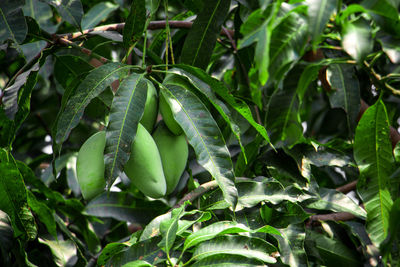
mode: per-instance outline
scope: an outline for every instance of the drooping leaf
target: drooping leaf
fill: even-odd
[[[203,166],[216,180],[223,193],[225,198],[229,204],[235,207],[237,202],[237,191],[234,184],[235,178],[233,171],[233,167],[229,152],[218,126],[213,118],[202,102],[191,92],[179,86],[173,85],[162,86],[161,92],[166,99],[169,99],[169,104],[174,117],[185,133],[188,139],[189,144],[194,148],[199,164]]]
[[[105,192],[89,202],[85,208],[85,212],[90,215],[96,216],[102,218],[112,218],[121,221],[128,221],[132,223],[147,224],[156,216],[160,214],[166,207],[158,202],[146,202],[135,199],[127,192],[111,192],[107,193]]]
[[[94,27],[104,20],[109,16],[111,12],[115,11],[118,7],[119,6],[110,2],[100,2],[92,7],[83,17],[82,20],[82,29],[89,29]]]
[[[57,239],[57,235],[55,217],[54,219],[53,211],[44,203],[38,200],[35,196],[31,191],[27,191],[27,200],[28,204],[31,209],[38,217],[40,221],[41,222],[45,225],[49,233],[56,239]]]
[[[332,88],[333,92],[329,97],[330,103],[333,108],[342,108],[346,112],[347,118],[347,126],[350,132],[353,133],[356,126],[356,120],[359,113],[360,107],[360,91],[359,86],[358,79],[355,78],[354,68],[352,66],[341,64],[331,64],[327,69],[326,76],[327,74],[327,79]]]
[[[19,237],[23,240],[32,240],[36,237],[37,231],[33,215],[32,214],[29,209],[27,201],[27,194],[25,184],[13,158],[8,152],[1,148],[0,153],[0,210],[6,212],[10,217],[13,229],[14,229],[14,237]]]
[[[354,157],[360,172],[360,176],[357,185],[357,190],[364,204],[367,214],[367,224],[366,229],[373,243],[378,245],[382,243],[388,234],[389,220],[389,213],[393,202],[390,193],[390,189],[389,178],[392,172],[393,161],[392,148],[389,136],[389,121],[385,106],[381,98],[372,106],[367,109],[363,115],[357,127],[355,136],[354,149]]]
[[[159,236],[154,238],[150,239],[144,241],[138,242],[127,248],[124,251],[114,255],[107,263],[105,266],[110,267],[119,267],[129,262],[140,260],[145,261],[151,264],[156,265],[157,261],[167,258],[165,254],[157,245],[161,239]]]
[[[219,255],[214,255],[203,259],[198,261],[192,265],[190,266],[197,267],[220,267],[239,266],[243,266],[253,267],[251,266],[263,267],[268,266],[263,264],[260,260],[249,258],[237,255],[221,254]]]
[[[7,40],[11,40],[15,43],[18,44],[23,42],[26,36],[27,32],[27,26],[22,9],[24,5],[24,0],[2,0],[0,7],[0,44]]]
[[[171,215],[171,219],[162,221],[159,226],[160,232],[162,236],[162,239],[158,245],[168,256],[170,254],[170,250],[174,244],[178,229],[178,223],[179,219],[183,216],[185,205],[183,205],[180,207],[172,210]]]
[[[122,65],[118,63],[110,63],[101,66],[91,71],[90,73],[77,88],[75,93],[68,101],[64,110],[60,110],[60,117],[58,121],[55,139],[58,144],[62,144],[68,137],[71,131],[78,123],[83,114],[84,110],[91,100],[100,94],[106,87],[119,78],[120,78],[122,73],[127,72],[125,71],[131,67]]]
[[[204,71],[198,68],[193,67],[185,65],[175,65],[179,69],[183,69],[179,73],[183,75],[189,79],[193,85],[202,90],[212,90],[228,104],[238,112],[242,117],[246,119],[253,128],[270,144],[270,141],[266,129],[261,125],[256,122],[253,117],[250,109],[246,103],[242,100],[236,98],[231,94],[223,83],[214,78],[213,78]]]
[[[217,38],[220,33],[221,27],[229,10],[231,0],[203,0],[203,9],[198,15],[191,28],[183,46],[181,56],[181,62],[186,64],[204,69],[207,67],[214,49]]]
[[[123,243],[110,243],[105,246],[102,250],[101,253],[98,258],[97,263],[100,266],[104,266],[107,262],[108,260],[112,258],[112,256],[123,251],[123,250],[130,245],[125,242]]]
[[[304,225],[302,223],[298,224],[290,224],[286,229],[279,229],[283,237],[278,236],[274,237],[278,240],[282,262],[290,266],[308,266],[308,262],[306,254],[304,249],[305,233]]]
[[[384,34],[382,34],[377,36],[379,41],[382,46],[382,49],[386,54],[389,58],[393,64],[399,64],[400,62],[400,47],[396,44],[400,43],[400,42],[399,38],[393,37],[395,36]]]
[[[269,99],[267,106],[266,124],[269,131],[272,143],[277,147],[288,146],[292,146],[303,139],[303,130],[300,118],[299,107],[299,101],[296,92],[298,77],[302,73],[298,70],[294,69],[288,73],[283,83],[283,89],[277,88]]]
[[[360,258],[361,256],[356,254],[354,249],[352,250],[346,246],[340,241],[326,236],[322,234],[318,233],[314,231],[307,231],[307,238],[314,242],[315,242],[315,247],[318,251],[321,258],[324,264],[331,266],[361,266]]]
[[[270,79],[273,79],[279,82],[292,67],[301,57],[304,53],[304,49],[308,41],[307,26],[306,20],[296,12],[292,11],[284,4],[282,4],[280,12],[289,14],[282,15],[283,19],[280,19],[278,24],[274,26],[271,36],[269,55],[269,64],[268,68]]]
[[[9,119],[13,120],[18,110],[18,104],[19,98],[18,100],[19,90],[23,90],[24,86],[32,87],[35,85],[38,71],[39,71],[39,63],[36,63],[33,67],[26,71],[22,73],[18,76],[13,84],[4,90],[3,102],[5,111]]]
[[[191,259],[196,261],[201,260],[208,257],[216,255],[221,256],[225,254],[232,255],[239,255],[250,259],[254,259],[262,261],[271,264],[276,263],[276,259],[269,254],[277,251],[275,247],[271,244],[261,239],[243,236],[222,236],[211,240],[203,242],[198,246],[196,248]]]
[[[4,211],[0,210],[0,251],[3,251],[7,253],[10,252],[13,246],[14,240],[14,233],[9,216]]]
[[[74,241],[69,240],[63,241],[60,240],[58,241],[42,239],[40,237],[39,242],[47,245],[50,249],[57,265],[58,266],[66,266],[68,262],[69,263],[72,262],[73,258],[76,254],[76,248],[73,242]]]
[[[80,0],[43,0],[47,3],[55,8],[63,19],[78,29],[81,30],[81,22],[83,15],[83,9],[82,4]]]
[[[136,136],[137,126],[143,114],[145,105],[148,85],[149,81],[145,79],[143,74],[132,73],[131,75],[124,79],[120,85],[112,103],[110,114],[110,122],[107,128],[106,135],[105,157],[104,157],[106,178],[109,189],[113,183],[123,169],[124,164],[128,161],[131,149],[131,145]]]
[[[342,46],[345,51],[353,58],[358,62],[362,62],[362,61],[368,53],[370,53],[373,47],[373,42],[371,34],[371,30],[370,25],[366,21],[359,19],[358,21],[351,23],[347,23],[343,26],[341,36],[342,34]]]
[[[319,42],[320,36],[325,28],[332,14],[335,10],[337,5],[337,0],[307,0],[306,3],[308,7],[308,19],[309,31],[312,37],[312,42],[314,46]]]
[[[125,26],[123,30],[123,43],[126,49],[127,49],[135,43],[141,38],[144,31],[146,20],[146,13],[145,0],[134,0],[131,5],[130,12],[126,21]]]
[[[320,188],[319,192],[319,196],[318,200],[307,205],[308,208],[323,210],[328,210],[336,212],[349,212],[362,219],[365,219],[367,214],[364,209],[363,209],[356,203],[344,194],[333,189],[324,188]]]
[[[52,21],[53,13],[50,6],[49,5],[38,0],[25,0],[25,4],[23,8],[24,15],[27,16],[32,17],[38,23],[40,27],[50,33],[55,33],[57,29],[58,25],[54,24]]]

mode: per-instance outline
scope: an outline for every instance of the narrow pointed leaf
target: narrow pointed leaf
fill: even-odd
[[[216,238],[209,241],[204,242],[197,246],[193,254],[192,259],[199,260],[215,255],[221,256],[225,254],[232,255],[238,255],[252,259],[257,259],[266,263],[276,263],[276,259],[269,254],[278,251],[273,245],[261,239],[257,238],[252,238],[245,236],[222,236]]]
[[[36,236],[36,231],[37,231],[33,216],[28,206],[26,188],[22,177],[18,169],[14,160],[10,154],[1,148],[0,153],[0,209],[9,215],[14,231],[14,238],[22,238],[22,240],[33,240]]]
[[[360,172],[360,177],[357,186],[357,190],[364,204],[367,214],[367,224],[366,228],[369,235],[374,244],[378,245],[382,243],[388,234],[389,220],[389,215],[393,201],[391,200],[389,178],[392,173],[393,159],[391,142],[389,138],[389,121],[385,106],[382,100],[378,100],[373,106],[369,107],[362,117],[356,130],[354,148],[354,156]]]
[[[263,264],[260,260],[249,258],[237,255],[221,254],[219,255],[214,255],[203,259],[198,261],[192,265],[190,266],[197,267],[226,267],[237,266],[244,267],[246,266],[251,267],[258,266],[256,267],[261,267],[268,266]]]
[[[174,244],[178,229],[178,223],[179,219],[183,216],[185,205],[182,205],[182,206],[176,209],[172,210],[171,215],[171,219],[162,221],[159,226],[160,232],[163,238],[162,239],[158,245],[165,252],[169,255],[169,252],[173,245]]]
[[[126,49],[131,46],[140,39],[143,33],[146,21],[146,13],[145,0],[133,0],[130,10],[123,32],[123,43]]]
[[[360,107],[360,92],[358,79],[355,79],[354,67],[342,64],[331,64],[327,69],[327,79],[332,88],[333,92],[329,97],[330,103],[333,108],[342,108],[346,112],[347,116],[347,127],[352,134],[356,125],[356,120],[359,113]]]
[[[275,236],[279,243],[280,252],[281,256],[281,259],[283,263],[289,266],[309,266],[306,253],[304,249],[305,233],[304,224],[290,224],[286,229],[279,229],[283,237]]]
[[[96,26],[102,21],[106,19],[109,15],[112,12],[118,8],[118,5],[114,4],[110,2],[100,2],[92,7],[83,17],[82,20],[82,29],[87,29],[92,28]]]
[[[73,95],[68,101],[64,110],[60,111],[61,113],[57,126],[57,130],[55,139],[58,144],[63,143],[68,137],[71,131],[79,122],[83,114],[84,110],[91,100],[96,97],[102,92],[114,81],[121,77],[121,74],[129,69],[129,66],[124,66],[118,63],[109,63],[92,70],[78,87]]]
[[[42,1],[38,0],[27,0],[25,1],[25,5],[23,8],[24,15],[27,16],[32,17],[38,23],[40,27],[50,33],[55,33],[57,29],[58,25],[54,24],[52,21],[53,16],[53,12],[50,6]]]
[[[373,47],[373,40],[371,35],[371,31],[370,25],[366,21],[359,19],[358,21],[351,23],[347,23],[343,26],[341,36],[342,34],[342,46],[345,51],[353,58],[358,62],[362,62],[363,59],[372,51]]]
[[[208,66],[213,51],[223,23],[228,13],[231,1],[229,0],[204,0],[203,8],[195,20],[182,48],[181,62],[186,64],[204,69]]]
[[[245,118],[252,127],[270,144],[270,141],[265,127],[257,123],[254,119],[251,111],[248,105],[244,101],[240,99],[236,99],[228,90],[224,84],[216,79],[207,74],[204,70],[190,66],[184,65],[176,65],[177,69],[180,69],[179,74],[183,75],[188,78],[191,83],[197,88],[204,91],[212,90],[228,104],[234,109],[244,118]],[[174,71],[175,69],[170,70]]]
[[[337,0],[307,0],[306,3],[308,7],[308,26],[312,39],[313,45],[316,45],[319,41],[321,35],[332,14],[335,10],[337,5]]]
[[[136,136],[137,126],[143,114],[146,100],[148,83],[143,74],[139,74],[133,73],[122,81],[113,100],[110,113],[110,122],[107,128],[106,135],[105,158],[105,167],[106,179],[110,188],[113,183],[123,169],[124,164],[128,161],[131,149],[131,144]]]
[[[307,205],[308,208],[323,210],[328,210],[336,212],[349,212],[362,219],[366,219],[366,214],[365,210],[344,194],[333,189],[324,188],[320,188],[319,193],[320,194],[318,200]]]
[[[22,7],[24,6],[24,0],[2,0],[0,7],[0,44],[7,40],[11,40],[15,43],[18,44],[23,42],[26,36],[28,30],[24,15],[22,11]]]
[[[196,245],[207,240],[210,240],[219,235],[233,233],[247,232],[251,232],[251,229],[244,225],[231,221],[221,221],[212,224],[208,226],[204,227],[188,236],[185,241],[184,246],[184,250]]]
[[[56,9],[63,19],[78,29],[81,29],[81,22],[83,15],[83,9],[82,4],[80,0],[43,0],[46,2],[51,5]]]
[[[44,203],[38,200],[31,191],[27,191],[28,195],[27,194],[28,198],[27,198],[30,209],[36,214],[41,222],[45,225],[48,232],[56,239],[57,239],[56,223],[55,220],[52,210]]]
[[[202,102],[191,92],[179,86],[173,85],[167,85],[162,87],[161,92],[168,101],[174,117],[185,133],[191,146],[194,148],[198,161],[205,169],[209,171],[216,180],[223,193],[225,198],[229,204],[235,207],[237,202],[237,191],[234,183],[235,179],[231,158],[222,135],[217,124]]]

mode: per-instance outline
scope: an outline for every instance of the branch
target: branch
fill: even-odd
[[[126,23],[119,23],[113,24],[105,25],[85,30],[81,32],[63,34],[57,35],[61,38],[68,39],[68,40],[77,38],[81,36],[92,32],[103,31],[113,31],[122,32],[122,31]],[[191,29],[193,22],[187,21],[176,21],[168,21],[168,22],[170,28]],[[155,30],[162,29],[166,28],[166,20],[160,21],[154,21],[150,22],[147,29],[150,30]],[[226,30],[230,36],[234,35],[234,30]],[[220,34],[227,36],[227,34],[223,29]]]
[[[185,202],[189,200],[191,202],[204,194],[209,191],[218,187],[218,185],[216,181],[214,179],[213,181],[207,182],[201,185],[192,191],[187,194],[173,206],[171,210],[177,208],[178,208],[184,204]]]
[[[341,192],[345,194],[356,189],[356,187],[358,180],[354,180],[356,181],[353,181],[349,183],[344,185],[337,188],[336,187],[336,191],[337,191]]]
[[[309,218],[310,222],[319,221],[346,221],[351,220],[356,218],[355,215],[352,214],[347,212],[336,212],[338,213],[323,214],[317,215],[313,215]]]

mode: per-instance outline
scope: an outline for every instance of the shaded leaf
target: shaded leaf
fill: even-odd
[[[14,241],[14,232],[12,227],[11,224],[9,216],[4,212],[0,209],[0,251],[3,251],[7,253],[12,249]]]
[[[63,19],[75,27],[80,30],[81,28],[81,22],[83,15],[83,9],[82,4],[80,0],[43,0],[47,3],[55,8]]]
[[[327,69],[326,73],[327,79],[333,91],[333,93],[329,95],[330,105],[331,103],[332,108],[342,108],[346,112],[347,116],[347,127],[352,134],[356,126],[356,122],[360,109],[360,91],[359,86],[358,79],[356,79],[353,66],[346,65],[342,64],[331,64]]]
[[[237,202],[237,191],[234,184],[235,176],[234,176],[232,163],[229,152],[218,126],[209,112],[201,101],[191,92],[179,86],[171,85],[162,86],[161,92],[168,101],[174,117],[177,122],[184,131],[190,145],[194,148],[199,164],[209,171],[216,180],[223,193],[225,198],[229,204],[235,207]]]
[[[19,237],[25,240],[31,240],[36,238],[37,231],[33,215],[31,213],[27,201],[27,194],[25,184],[13,158],[10,154],[3,149],[0,149],[0,209],[10,216],[12,227],[14,230],[14,237]]]
[[[57,235],[55,218],[54,217],[53,212],[47,205],[47,203],[43,203],[42,201],[39,201],[31,191],[27,191],[27,201],[30,208],[38,217],[40,221],[41,222],[45,225],[49,233],[56,239],[57,239]]]
[[[60,111],[60,117],[57,126],[57,132],[55,138],[56,142],[59,144],[63,143],[68,137],[71,131],[79,122],[83,114],[84,110],[91,100],[96,97],[110,85],[110,84],[122,76],[120,75],[128,70],[131,67],[122,65],[118,63],[110,63],[101,66],[91,71],[77,88],[75,94],[71,96],[66,105],[65,109]]]
[[[128,17],[125,23],[125,26],[123,30],[123,43],[126,49],[127,49],[135,43],[141,38],[144,31],[146,20],[146,9],[144,0],[133,0]]]
[[[25,0],[25,4],[23,8],[24,15],[27,16],[32,17],[38,23],[40,27],[50,33],[55,33],[57,29],[58,25],[54,24],[52,21],[53,13],[50,6],[49,5],[38,0]]]
[[[279,229],[283,237],[276,236],[275,238],[278,240],[282,262],[290,266],[308,266],[308,262],[306,254],[304,249],[305,233],[304,224],[290,224],[287,228],[283,229]]]
[[[203,266],[208,267],[212,266],[219,267],[223,267],[238,266],[242,267],[246,266],[253,267],[255,266],[260,267],[267,266],[267,265],[262,264],[262,262],[256,259],[249,258],[237,255],[231,255],[222,254],[218,255],[214,255],[203,259],[199,261],[190,266],[197,267]]]
[[[367,214],[364,209],[363,209],[356,203],[344,194],[333,189],[324,188],[320,188],[319,193],[319,198],[317,201],[307,204],[307,208],[317,209],[322,210],[328,210],[336,212],[349,212],[362,219],[365,219]]]
[[[68,87],[84,73],[91,71],[94,68],[89,63],[80,57],[75,56],[71,55],[63,55],[58,57],[57,55],[54,67],[54,75],[57,80],[64,88],[66,90],[63,96],[63,104],[67,100],[69,95],[67,92]]]
[[[315,246],[318,251],[321,258],[324,263],[329,266],[362,266],[362,262],[359,260],[361,256],[356,254],[354,250],[352,250],[339,241],[318,233],[314,231],[307,231],[307,238],[315,242]]]
[[[145,105],[149,81],[145,79],[143,74],[133,73],[122,81],[113,100],[110,113],[109,124],[106,133],[106,139],[105,154],[104,158],[106,179],[110,188],[115,180],[123,169],[123,167],[130,157],[131,145],[136,136],[137,126],[143,114]]]
[[[354,157],[360,172],[360,176],[357,185],[357,190],[364,204],[367,215],[367,224],[366,229],[373,243],[378,245],[383,242],[388,233],[389,221],[389,213],[393,202],[390,193],[390,189],[389,178],[392,172],[393,157],[391,143],[389,137],[389,121],[385,106],[381,99],[366,110],[359,123],[356,130],[354,146]]]
[[[186,64],[204,69],[207,67],[214,49],[216,41],[221,29],[221,27],[229,10],[231,0],[203,0],[203,9],[198,15],[191,28],[183,46],[181,56],[181,62]]]
[[[82,29],[87,29],[92,28],[96,26],[101,22],[107,18],[108,18],[109,14],[114,11],[118,8],[118,5],[114,4],[110,2],[101,2],[91,7],[91,9],[83,16],[81,24],[82,25]]]
[[[266,263],[276,263],[276,259],[270,256],[270,254],[278,250],[271,244],[263,240],[258,238],[254,238],[243,236],[222,236],[202,243],[198,246],[196,248],[191,259],[192,260],[200,260],[212,256],[217,255],[221,256],[225,254],[234,255],[239,255],[250,259],[254,259],[262,261]]]
[[[76,248],[73,242],[74,241],[69,240],[63,241],[56,241],[43,239],[39,238],[39,242],[47,245],[50,249],[57,265],[61,267],[62,266],[67,266],[67,263],[71,264],[75,261],[76,263],[76,260],[72,259],[75,257],[76,253]]]
[[[306,3],[308,7],[308,17],[309,31],[312,37],[312,42],[314,46],[318,43],[321,35],[332,14],[335,10],[337,5],[337,0],[307,0]]]
[[[163,210],[164,206],[157,202],[146,202],[135,199],[127,192],[122,193],[112,192],[107,193],[105,192],[88,203],[85,208],[85,212],[90,215],[96,216],[102,218],[113,218],[120,221],[128,221],[132,223],[146,224],[156,216]]]
[[[28,30],[27,26],[22,9],[24,5],[24,0],[2,0],[0,7],[0,44],[7,40],[11,40],[15,43],[18,44],[23,42],[26,36]]]

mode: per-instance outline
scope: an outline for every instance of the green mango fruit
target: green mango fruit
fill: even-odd
[[[104,177],[105,166],[104,161],[104,151],[106,140],[106,134],[104,130],[100,132],[96,133],[84,142],[79,151],[76,164],[77,178],[81,191],[83,198],[88,200],[103,192],[106,184]]]
[[[175,120],[171,110],[170,105],[167,101],[171,102],[169,101],[171,100],[167,99],[166,98],[161,92],[159,99],[159,104],[160,112],[162,116],[165,123],[170,131],[176,135],[180,135],[184,132],[180,126]]]
[[[188,157],[188,145],[184,134],[178,135],[173,134],[167,127],[162,120],[157,127],[153,135],[153,139],[157,145],[161,158],[164,173],[166,181],[167,189],[166,193],[167,195],[174,191],[186,166]]]
[[[124,167],[124,172],[135,186],[145,195],[154,198],[159,198],[164,196],[166,192],[166,184],[160,155],[157,146],[152,137],[146,129],[146,128],[139,123],[138,126],[136,136],[131,146],[131,155]]]
[[[151,82],[147,82],[148,86],[147,92],[147,96],[143,115],[140,121],[141,124],[145,127],[147,131],[151,133],[153,130],[154,125],[156,121],[158,112],[158,96],[157,91],[153,84]]]

